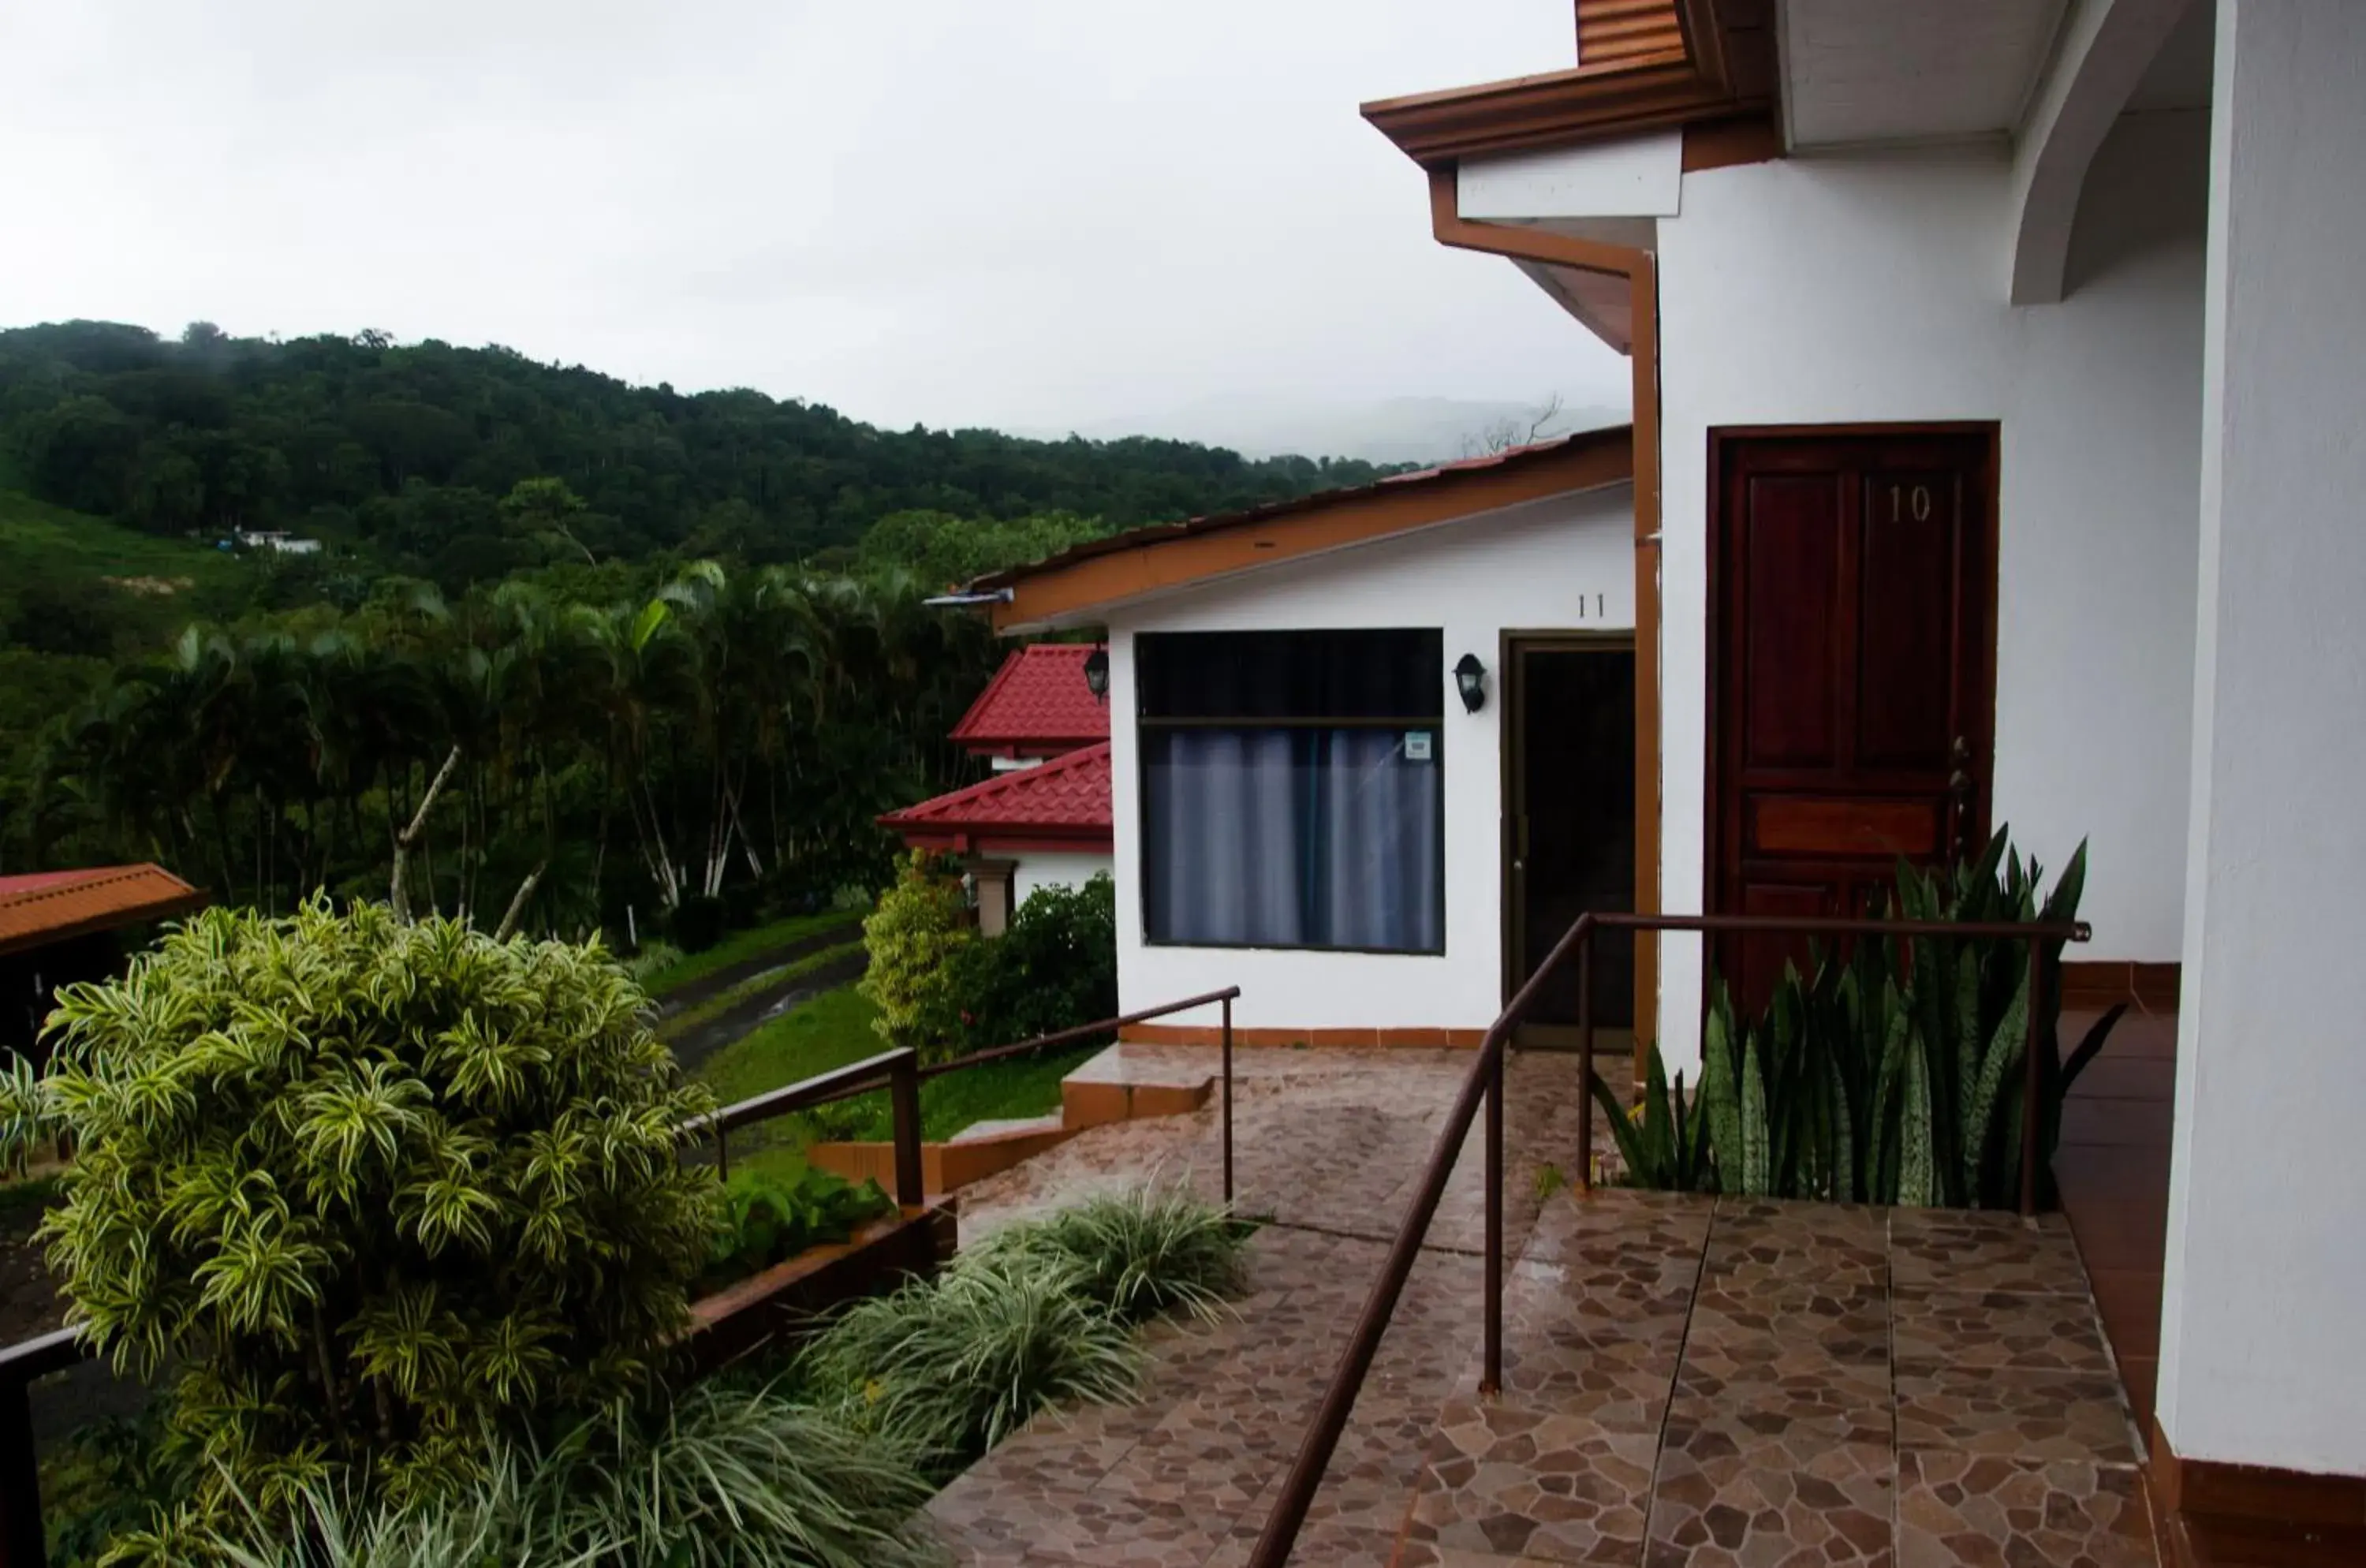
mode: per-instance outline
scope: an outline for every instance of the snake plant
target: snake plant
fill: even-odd
[[[2010,1207],[2017,1204],[2030,1010],[2039,1010],[2040,1201],[2053,1201],[2050,1156],[2058,1140],[2062,1100],[2071,1082],[2101,1048],[2124,1008],[2103,1014],[2067,1060],[2058,1052],[2059,987],[2031,997],[2027,942],[2017,939],[1885,938],[1856,941],[1844,955],[1815,950],[1808,978],[1788,964],[1762,1014],[1741,1018],[1723,983],[1714,981],[1705,1026],[1697,1107],[1684,1107],[1681,1078],[1670,1111],[1654,1120],[1652,1098],[1666,1096],[1656,1046],[1650,1065],[1643,1128],[1620,1132],[1621,1150],[1639,1185],[1765,1196],[1953,1207]],[[1901,863],[1885,918],[1960,923],[2065,921],[2074,919],[2087,871],[2084,843],[2042,901],[2043,868],[2017,854],[2001,829],[1977,861],[1930,871]],[[1687,1124],[1706,1134],[1707,1149],[1682,1156],[1667,1134]],[[2062,942],[2043,941],[2045,973],[2055,974]],[[1594,1077],[1595,1099],[1615,1107],[1616,1095]]]

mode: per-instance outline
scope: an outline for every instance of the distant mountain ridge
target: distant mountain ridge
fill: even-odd
[[[1234,450],[1253,460],[1300,453],[1378,464],[1428,464],[1459,458],[1499,446],[1507,433],[1521,440],[1551,400],[1546,396],[1525,401],[1406,397],[1362,402],[1332,403],[1254,395],[1204,399],[1162,413],[1099,419],[1070,429],[1015,427],[1010,434],[1055,440],[1073,434],[1096,441],[1141,436],[1185,441]],[[1564,402],[1536,434],[1543,437],[1624,423],[1629,416],[1624,405]]]

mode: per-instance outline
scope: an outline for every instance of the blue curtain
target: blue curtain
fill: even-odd
[[[1441,773],[1436,755],[1436,732],[1370,728],[1175,728],[1144,732],[1145,918],[1151,941],[1185,944],[1338,948],[1432,953],[1443,951]]]

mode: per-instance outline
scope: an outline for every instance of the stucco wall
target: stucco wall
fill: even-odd
[[[1501,630],[1632,628],[1632,494],[1624,487],[1515,507],[1409,536],[1260,571],[1111,615],[1110,631],[1121,1002],[1129,1010],[1238,983],[1237,1023],[1258,1028],[1484,1028],[1501,1010],[1501,829],[1498,648]],[[1446,707],[1439,744],[1445,787],[1446,953],[1436,956],[1150,946],[1144,942],[1139,862],[1141,830],[1132,639],[1141,631],[1441,627],[1445,666],[1473,651],[1490,667],[1490,700],[1477,716],[1463,712],[1448,669],[1438,671]]]
[[[1072,887],[1080,886],[1094,875],[1112,869],[1113,858],[1109,854],[1047,852],[1029,852],[1018,856],[1013,873],[1013,895],[1015,902],[1021,905],[1035,890],[1046,886]]]
[[[2359,499],[2366,485],[2357,412],[2366,398],[2366,313],[2357,288],[2366,209],[2356,197],[2366,160],[2366,10],[2350,0],[2220,0],[2201,502],[2202,585],[2184,969],[2158,1412],[2181,1457],[2366,1475],[2366,1360],[2357,1332],[2366,1292],[2366,1175],[2357,1152],[2366,1098],[2351,984],[2359,972],[2360,889],[2366,885],[2366,821],[2352,803],[2366,764],[2366,639],[2355,602],[2366,566]]]
[[[1679,216],[1659,221],[1663,443],[1663,899],[1670,909],[1698,908],[1704,885],[1707,442],[1711,426],[1965,420],[2001,422],[1999,649],[1993,817],[2053,869],[2090,839],[2086,914],[2097,934],[2081,957],[2170,960],[2180,945],[2195,572],[2206,116],[2168,113],[2124,118],[2097,159],[2073,242],[2070,296],[2063,304],[2017,309],[2003,302],[2011,165],[2001,151],[1790,160],[1685,175]],[[1663,961],[1665,998],[1697,996],[1698,944],[1670,938]],[[1665,1021],[1672,1064],[1696,1055],[1696,1019],[1674,1007]]]

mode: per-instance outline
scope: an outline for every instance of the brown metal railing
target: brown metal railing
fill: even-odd
[[[919,1086],[925,1080],[1016,1056],[1031,1055],[1117,1032],[1127,1026],[1221,1003],[1220,1050],[1222,1090],[1221,1110],[1223,1202],[1233,1202],[1233,1003],[1242,994],[1236,986],[989,1049],[948,1061],[923,1066],[910,1048],[893,1049],[834,1070],[741,1100],[684,1123],[680,1132],[685,1144],[713,1135],[719,1175],[728,1179],[730,1131],[886,1088],[890,1097],[897,1203],[914,1207],[925,1201]]]
[[[1249,1568],[1284,1568],[1412,1271],[1470,1130],[1483,1104],[1485,1163],[1482,1393],[1499,1393],[1502,1374],[1504,1054],[1512,1030],[1572,953],[1580,954],[1579,1003],[1583,1060],[1592,1068],[1594,933],[1604,930],[1842,937],[1876,935],[2027,941],[2030,987],[2022,1125],[2021,1213],[2033,1215],[2036,1203],[2041,1005],[2049,942],[2089,941],[2092,931],[2086,922],[1958,922],[1865,919],[1587,913],[1573,923],[1489,1028],[1451,1109],[1412,1201],[1249,1560]],[[1581,1084],[1579,1184],[1592,1188],[1593,1107]]]
[[[926,1202],[919,1086],[924,1079],[1107,1034],[1132,1024],[1221,1003],[1222,1117],[1224,1202],[1233,1201],[1233,1005],[1241,989],[1233,987],[923,1067],[910,1048],[892,1050],[718,1109],[680,1125],[676,1134],[685,1145],[712,1135],[715,1143],[718,1175],[728,1178],[728,1133],[737,1129],[884,1089],[889,1092],[894,1124],[896,1201],[915,1208]],[[73,1367],[91,1355],[77,1328],[66,1327],[0,1349],[0,1568],[47,1568],[38,1461],[28,1392],[35,1379]]]

